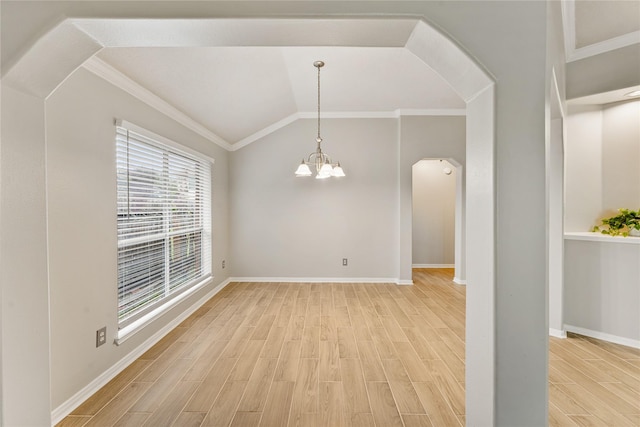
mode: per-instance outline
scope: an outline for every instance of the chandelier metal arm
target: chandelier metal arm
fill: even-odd
[[[339,162],[334,163],[329,155],[322,152],[321,145],[322,140],[321,135],[321,121],[320,112],[321,108],[320,87],[320,68],[324,66],[324,61],[315,61],[313,64],[317,69],[317,135],[316,139],[317,145],[316,151],[309,154],[306,160],[304,158],[296,171],[296,176],[307,176],[311,175],[310,167],[315,166],[317,174],[316,178],[326,178],[330,176],[340,177],[345,176]]]
[[[310,154],[309,155],[305,161],[304,159],[304,163],[310,166],[318,164],[317,163],[315,159],[321,159],[321,165],[327,162],[333,166],[331,167],[335,167],[338,163],[334,163],[329,155],[322,152],[317,151]]]

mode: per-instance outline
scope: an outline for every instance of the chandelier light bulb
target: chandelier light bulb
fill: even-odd
[[[311,176],[312,174],[311,170],[307,164],[305,164],[304,159],[303,159],[301,164],[298,167],[295,173],[296,176]]]
[[[337,177],[343,177],[346,175],[341,167],[339,161],[338,164],[334,167],[332,172],[332,176]]]
[[[322,167],[321,168],[319,173],[324,175],[331,176],[333,171],[333,167],[332,166],[327,159],[326,161]]]

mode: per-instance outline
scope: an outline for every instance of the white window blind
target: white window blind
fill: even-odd
[[[118,315],[120,327],[125,326],[176,295],[211,275],[211,233],[210,229],[211,181],[211,162],[163,143],[123,125],[116,125],[118,269]]]

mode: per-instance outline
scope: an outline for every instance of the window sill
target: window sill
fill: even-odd
[[[178,295],[137,320],[118,330],[114,343],[119,346],[149,324],[194,293],[208,284],[212,283],[213,277],[209,276]]]

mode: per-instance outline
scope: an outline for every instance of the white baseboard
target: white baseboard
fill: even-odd
[[[229,279],[233,282],[273,282],[296,283],[384,283],[407,284],[413,284],[413,282],[409,281],[411,283],[404,283],[408,281],[396,278],[363,278],[349,277],[345,278],[309,277],[233,277]]]
[[[564,339],[567,337],[566,332],[567,331],[555,329],[553,328],[549,328],[549,335],[554,337]]]
[[[605,341],[626,346],[635,348],[640,349],[640,340],[636,340],[624,337],[622,337],[602,332],[587,329],[570,325],[565,324],[564,327],[567,332],[572,332],[578,334]]]
[[[452,281],[457,284],[461,285],[465,285],[467,284],[466,280],[463,280],[456,277],[454,277]]]
[[[456,266],[453,264],[412,264],[412,268],[453,268]]]
[[[139,346],[116,363],[58,407],[51,412],[52,425],[56,425],[76,408],[132,363],[172,330],[197,310],[212,297],[234,280],[228,279],[218,285],[186,310],[145,341]]]

